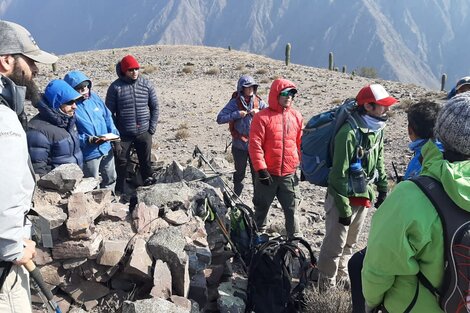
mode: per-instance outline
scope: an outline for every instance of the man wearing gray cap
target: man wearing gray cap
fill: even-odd
[[[411,181],[403,181],[397,185],[373,216],[368,241],[367,250],[362,271],[362,284],[365,300],[370,312],[379,305],[383,305],[387,312],[442,312],[437,297],[420,283],[417,277],[419,271],[427,278],[434,288],[440,289],[444,284],[444,271],[445,265],[444,252],[445,248],[443,228],[440,217],[432,203],[416,184]],[[434,142],[428,141],[421,150],[423,158],[421,176],[428,176],[442,184],[444,191],[455,204],[463,210],[470,213],[470,94],[466,92],[455,96],[447,102],[437,117],[434,129],[435,137],[443,144],[444,152],[441,152]],[[464,298],[461,312],[467,308]]]
[[[26,136],[23,127],[26,127],[26,119],[24,111],[25,98],[34,102],[38,97],[38,89],[34,83],[33,79],[38,73],[36,62],[48,64],[55,63],[59,58],[40,49],[29,32],[21,26],[15,23],[0,20],[0,174],[0,312],[32,312],[28,273],[23,266],[35,256],[35,243],[30,238],[31,224],[25,217],[30,208],[35,183],[34,174],[30,166]]]

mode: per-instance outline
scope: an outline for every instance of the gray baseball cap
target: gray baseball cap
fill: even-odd
[[[57,56],[41,50],[32,36],[25,28],[18,24],[8,21],[0,20],[0,55],[17,54],[21,54],[39,63],[50,64],[57,62],[58,58]]]

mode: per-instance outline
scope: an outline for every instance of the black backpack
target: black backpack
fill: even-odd
[[[316,268],[316,259],[314,256],[309,244],[304,240],[299,238],[289,239],[282,237],[277,237],[268,241],[260,246],[252,259],[248,274],[247,303],[245,312],[267,313],[300,312],[303,302],[303,291],[307,285],[313,272]],[[307,249],[310,259],[307,259],[299,244],[303,245]]]
[[[423,176],[419,176],[411,179],[423,192],[433,204],[441,220],[444,236],[444,249],[445,264],[444,279],[440,289],[435,288],[425,276],[419,271],[418,278],[421,283],[434,294],[438,297],[440,307],[446,312],[466,312],[470,310],[470,295],[469,291],[470,275],[470,213],[458,207],[446,193],[441,183],[431,177]],[[419,283],[414,298],[408,309],[412,309],[417,298],[419,291]]]

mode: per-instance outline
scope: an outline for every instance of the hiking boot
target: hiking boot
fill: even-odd
[[[295,239],[297,238],[304,239],[303,233],[301,232],[297,232],[295,233],[291,236],[289,236],[289,239]]]
[[[124,193],[119,196],[119,203],[125,204],[129,204],[130,202],[130,198],[131,198],[128,194],[124,194]]]
[[[331,278],[320,272],[318,272],[318,282],[317,280],[318,286],[318,290],[321,292],[319,293],[326,292],[331,289],[336,287],[334,279]]]
[[[148,179],[147,177],[143,183],[144,186],[149,186],[153,184],[154,184],[155,181],[153,177],[148,177]]]

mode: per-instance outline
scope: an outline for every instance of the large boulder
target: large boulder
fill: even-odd
[[[40,178],[37,183],[41,188],[55,190],[61,193],[71,192],[79,184],[83,177],[83,172],[77,164],[63,164],[54,169],[50,172]]]
[[[174,294],[185,297],[187,297],[189,290],[189,260],[187,252],[185,251],[186,241],[181,231],[178,227],[168,227],[170,228],[162,229],[153,235],[152,236],[147,243],[148,249],[155,259],[161,260],[169,264],[172,276],[173,284],[173,290]]]

